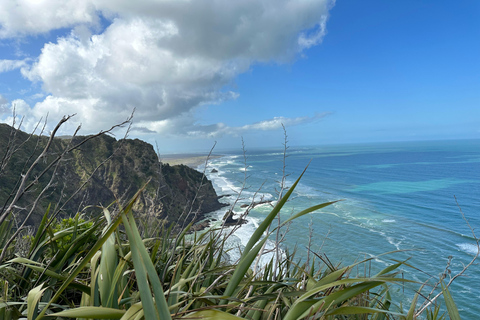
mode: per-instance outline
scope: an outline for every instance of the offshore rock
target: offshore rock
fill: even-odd
[[[224,221],[224,225],[227,226],[233,226],[239,224],[244,224],[248,221],[240,217],[239,219],[234,218],[234,213],[232,210],[228,210],[225,214],[222,219]]]

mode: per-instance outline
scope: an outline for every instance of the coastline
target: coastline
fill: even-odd
[[[184,165],[189,167],[199,172],[204,171],[205,164],[208,159],[208,167],[210,167],[210,160],[216,159],[224,157],[224,155],[215,154],[211,155],[205,154],[166,154],[160,156],[160,162],[163,164],[167,164],[171,166]],[[230,203],[220,202],[221,206],[213,210],[207,212],[203,212],[197,215],[197,216],[190,232],[194,232],[203,230],[210,227],[213,222],[218,220],[211,215],[214,212],[230,206]],[[218,196],[218,190],[214,189],[218,200],[223,196]],[[212,181],[209,179],[210,183]]]
[[[198,215],[197,219],[192,228],[192,231],[200,231],[211,227],[214,222],[223,220],[224,225],[227,227],[238,225],[246,224],[248,220],[243,218],[243,214],[240,214],[231,210],[225,209],[219,217],[211,215],[215,212],[224,208],[231,207],[232,204],[228,201],[224,202],[220,202],[223,206],[217,209]],[[215,154],[209,156],[206,154],[169,154],[165,155],[162,155],[160,161],[164,164],[169,164],[170,166],[179,165],[184,165],[201,172],[202,172],[208,158],[208,164],[207,177],[210,171],[217,172],[214,166],[210,167],[210,161],[224,157],[224,155]],[[229,195],[222,194],[222,190],[218,190],[214,187],[218,199],[222,198]],[[248,211],[247,205],[243,205],[241,210]],[[263,202],[253,203],[253,207],[264,203]],[[222,215],[224,219],[220,219]],[[211,178],[208,179],[212,182]]]
[[[222,155],[218,155],[198,154],[167,154],[165,155],[161,155],[160,159],[161,163],[168,164],[172,166],[177,165],[185,165],[194,169],[198,169],[198,167],[204,165],[208,158],[209,160],[216,159],[222,157]]]

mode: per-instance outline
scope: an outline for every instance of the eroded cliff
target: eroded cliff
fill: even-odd
[[[57,212],[60,217],[71,216],[88,206],[87,213],[95,214],[100,206],[108,206],[116,200],[123,204],[145,185],[145,187],[134,207],[134,211],[140,215],[152,215],[170,224],[179,220],[190,222],[206,213],[222,207],[211,183],[202,173],[183,165],[175,166],[160,163],[156,153],[151,145],[138,139],[127,139],[117,140],[107,135],[101,135],[90,140],[69,152],[63,153],[70,147],[82,142],[86,137],[75,137],[71,139],[63,139],[55,138],[46,156],[33,168],[26,185],[28,189],[16,203],[13,211],[20,222],[33,207],[33,213],[28,220],[28,224],[37,225],[50,203],[52,212]],[[4,211],[12,201],[20,181],[48,141],[48,137],[29,135],[4,124],[0,124],[0,155],[3,159],[0,163],[0,204]],[[49,164],[60,158],[57,163],[49,168]],[[39,196],[39,202],[34,203]],[[42,175],[43,170],[48,171]]]

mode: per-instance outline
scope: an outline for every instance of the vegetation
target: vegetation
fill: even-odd
[[[103,216],[87,219],[79,213],[69,220],[59,220],[48,208],[32,236],[22,237],[14,227],[11,211],[0,224],[0,240],[2,247],[0,262],[0,319],[189,319],[376,319],[442,319],[446,316],[438,307],[438,297],[442,294],[450,319],[461,319],[448,288],[450,283],[439,281],[437,293],[428,288],[429,294],[422,294],[422,283],[409,307],[403,309],[400,301],[396,301],[393,294],[397,285],[414,282],[398,277],[400,267],[409,267],[406,262],[399,261],[373,275],[360,272],[370,259],[347,266],[337,266],[324,257],[319,255],[307,262],[296,261],[294,252],[278,255],[263,266],[257,265],[258,257],[264,253],[264,245],[270,235],[275,235],[279,229],[298,218],[325,208],[334,202],[323,203],[297,213],[286,221],[275,223],[277,216],[300,180],[302,176],[289,188],[285,188],[275,206],[251,237],[238,261],[229,261],[225,243],[230,233],[222,229],[189,234],[194,222],[189,222],[181,229],[149,222],[137,224],[139,216],[145,222],[137,205],[148,186],[144,185],[130,200],[123,203],[116,201],[102,209]],[[418,302],[426,296],[425,303]]]

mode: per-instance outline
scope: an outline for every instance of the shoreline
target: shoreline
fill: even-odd
[[[164,164],[169,164],[170,166],[179,165],[185,165],[194,169],[197,169],[199,166],[204,165],[208,158],[210,160],[223,157],[223,155],[213,154],[215,155],[201,154],[167,154],[165,155],[161,155],[160,162]]]
[[[208,159],[209,163],[207,165],[211,171],[214,167],[210,167],[210,162],[211,160],[223,157],[225,155],[213,154],[210,155],[206,154],[164,154],[166,155],[161,155],[159,160],[163,164],[167,164],[171,166],[184,165],[189,167],[197,171],[202,172]],[[212,222],[218,220],[212,216],[212,213],[222,209],[230,206],[230,203],[220,202],[221,207],[207,212],[201,212],[196,218],[192,227],[191,232],[201,231],[207,228],[211,228]],[[214,188],[218,201],[222,196],[218,196],[218,191]]]
[[[231,208],[231,203],[220,201],[222,207],[208,212],[204,212],[197,216],[197,218],[192,227],[192,232],[201,231],[212,227],[213,223],[223,220],[223,224],[227,227],[244,224],[248,222],[242,215],[234,214],[234,212],[226,208]],[[214,154],[209,156],[208,154],[165,154],[167,155],[162,155],[160,161],[164,164],[168,164],[171,166],[180,165],[184,165],[201,172],[203,169],[208,158],[208,174],[212,170],[212,172],[216,172],[215,166],[210,166],[210,161],[216,159],[224,157],[226,155]],[[218,217],[214,217],[213,212],[225,209],[223,213],[224,219],[219,219]],[[219,200],[227,195],[219,195],[219,191],[214,188],[218,199]],[[249,208],[242,207],[243,210],[248,211]],[[263,203],[255,203],[254,206],[258,205]]]

